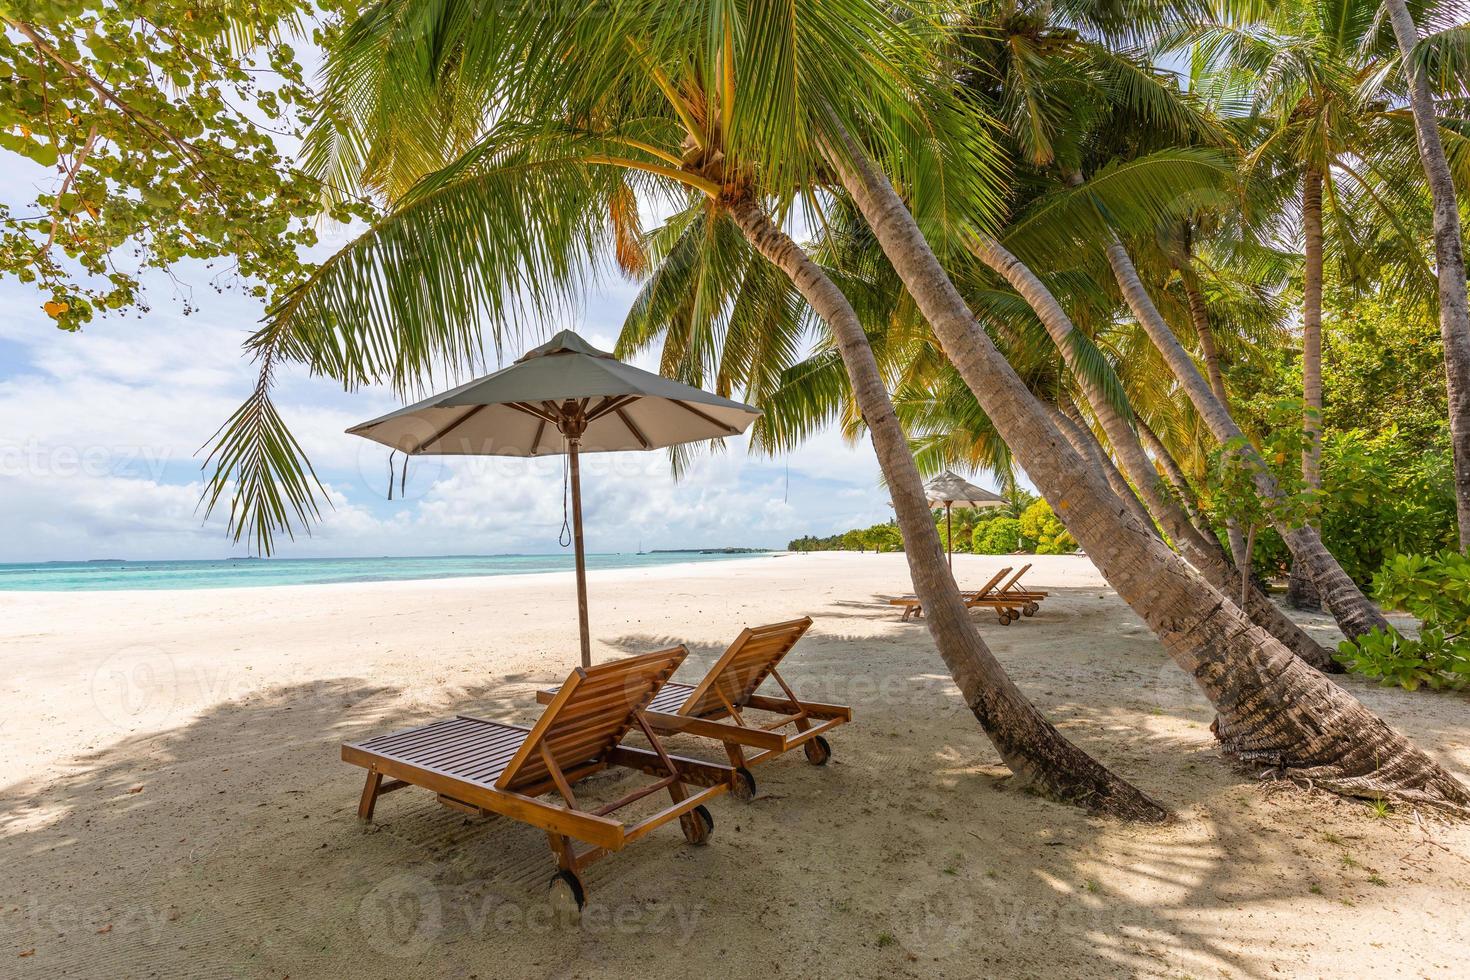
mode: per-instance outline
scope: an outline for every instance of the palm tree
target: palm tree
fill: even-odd
[[[1206,281],[1218,292],[1231,292],[1244,280],[1252,300],[1269,302],[1270,289],[1281,285],[1284,277],[1276,276],[1274,282],[1263,281],[1259,273],[1272,271],[1278,256],[1238,236],[1230,236],[1222,276],[1220,267],[1201,262],[1198,241],[1202,224],[1209,223],[1213,240],[1221,237],[1222,225],[1238,229],[1238,222],[1225,222],[1217,212],[1184,216],[1163,234],[1170,264],[1177,274],[1178,287],[1183,293],[1188,322],[1193,330],[1210,387],[1221,404],[1230,410],[1230,399],[1226,386],[1220,339],[1212,312],[1220,306],[1206,294]],[[1246,539],[1237,519],[1227,518],[1226,527],[1229,550],[1243,579],[1251,574],[1245,558]],[[1267,322],[1272,325],[1279,323],[1279,317],[1268,313]],[[1242,263],[1242,253],[1247,253],[1252,261]]]
[[[1074,24],[1057,25],[1053,8],[999,5],[972,8],[972,16],[986,14],[964,38],[966,63],[976,65],[969,83],[1007,123],[1016,168],[1073,167],[1088,138],[1084,124],[1105,115],[1142,107],[1122,131],[1175,130],[1186,135],[1215,128],[1159,79],[1101,45],[1088,41]],[[1129,421],[1131,413],[1094,384],[1084,396],[1154,517],[1213,585],[1243,596],[1252,619],[1321,670],[1340,670],[1322,646],[1284,616],[1241,572],[1234,574],[1213,535],[1202,535],[1173,496],[1164,491]],[[1213,180],[1208,157],[1167,149],[1109,168],[1090,188],[1097,210],[1115,218],[1111,223],[1069,210],[1061,219],[1046,213],[1053,203],[1043,198],[1022,223],[1044,228],[1049,223],[1066,227],[1062,234],[1042,238],[1035,253],[1071,254],[1088,241],[1075,233],[1079,226],[1104,239],[1115,238],[1116,218],[1142,210],[1145,228],[1165,218],[1148,203],[1182,198]],[[1079,335],[1064,310],[1033,271],[997,239],[982,232],[964,239],[968,251],[1028,299],[1073,372],[1081,379]],[[1244,543],[1232,542],[1236,556],[1244,554]],[[1022,238],[1032,233],[1023,228],[1010,234]],[[1111,264],[1121,249],[1107,249]],[[1211,339],[1206,328],[1201,343]]]
[[[1015,367],[1079,457],[1104,478],[1120,503],[1144,528],[1152,530],[1155,518],[1140,508],[1136,495],[1058,385],[1055,355],[1059,352],[1086,403],[1124,462],[1124,468],[1171,539],[1218,590],[1239,596],[1239,583],[1213,534],[1196,528],[1174,494],[1166,492],[1128,422],[1132,412],[1115,369],[1069,319],[1045,285],[996,243],[973,235],[968,248],[994,263],[1015,292],[989,281],[967,283],[964,293],[973,310],[1005,336],[1006,360]],[[958,463],[1004,473],[1013,469],[1010,451],[951,364],[939,356],[930,330],[879,253],[864,224],[854,225],[850,207],[839,206],[821,222],[827,232],[813,254],[832,270],[849,297],[860,297],[859,309],[888,385],[898,393],[897,406],[922,469],[927,458],[936,470]],[[690,353],[712,354],[720,346],[696,328],[718,272],[739,265],[727,259],[690,264],[681,249],[672,270],[657,270],[635,304],[623,336],[626,351],[642,349],[664,334],[663,367],[672,375],[695,384],[715,379],[717,390],[741,390],[767,411],[756,430],[756,444],[765,449],[792,449],[821,423],[838,422],[853,436],[861,417],[844,397],[845,383],[825,349],[800,365],[751,372],[748,359],[734,359],[736,374],[729,373],[731,345],[748,346],[741,331],[704,322],[705,334],[725,331],[725,355],[717,366]],[[1321,671],[1341,672],[1326,650],[1252,585],[1244,594],[1251,618]],[[761,304],[743,290],[727,304],[746,318],[773,321],[785,315],[749,316]],[[670,222],[690,245],[716,241],[702,227]],[[769,297],[777,312],[785,308],[782,297]],[[770,379],[780,374],[779,386],[770,387]]]
[[[1404,216],[1420,183],[1391,165],[1411,135],[1401,124],[1385,68],[1385,46],[1378,42],[1377,0],[1334,0],[1313,4],[1282,4],[1254,25],[1204,24],[1193,30],[1195,83],[1232,99],[1251,99],[1253,116],[1243,127],[1255,141],[1243,158],[1244,181],[1251,185],[1271,185],[1294,179],[1301,189],[1285,218],[1278,212],[1266,216],[1273,225],[1301,223],[1305,262],[1302,275],[1302,362],[1304,417],[1303,485],[1308,494],[1320,492],[1322,392],[1322,297],[1329,236],[1345,270],[1342,279],[1369,277],[1363,240],[1382,228],[1394,236],[1392,254],[1398,264],[1426,270],[1417,235]],[[1289,594],[1295,605],[1316,606],[1310,578],[1296,562]]]
[[[1086,349],[1086,341],[1041,279],[992,237],[975,235],[967,242],[970,252],[1005,278],[1034,307],[1083,392],[1090,407],[1148,507],[1178,548],[1214,587],[1229,595],[1245,595],[1244,606],[1252,620],[1319,670],[1340,670],[1327,652],[1250,583],[1242,592],[1216,539],[1199,531],[1175,496],[1167,492],[1148,459],[1139,436],[1124,411],[1080,361]]]
[[[950,576],[920,478],[859,318],[841,289],[774,221],[812,188],[818,141],[884,104],[894,107],[893,139],[911,139],[914,131],[894,82],[904,74],[878,27],[887,23],[880,8],[861,0],[814,5],[794,21],[773,11],[714,4],[540,4],[532,14],[520,5],[448,4],[431,10],[399,0],[384,0],[348,26],[327,70],[336,117],[325,117],[310,155],[346,181],[378,173],[367,166],[429,107],[448,101],[485,108],[486,129],[473,145],[418,181],[373,228],[323,264],[308,282],[276,304],[254,342],[264,358],[294,358],[348,385],[387,380],[401,387],[430,377],[437,363],[474,364],[484,324],[496,342],[523,307],[549,314],[572,296],[603,246],[616,245],[628,187],[696,213],[716,238],[720,224],[737,229],[743,245],[781,273],[829,327],[892,497],[915,590],[923,602],[928,628],[963,697],[1017,778],[1043,795],[1132,820],[1164,820],[1163,808],[1068,742],[1021,694],[982,641]],[[250,443],[251,425],[231,425],[218,449],[223,460],[249,459],[264,452]],[[233,512],[257,522],[281,519],[275,500],[246,497]],[[273,466],[301,471],[299,460],[275,454]],[[436,92],[440,70],[454,76],[446,94]],[[981,202],[988,191],[976,181],[964,191]]]
[[[1010,96],[1002,82],[1019,73],[989,70],[988,63],[973,63],[968,78],[979,96],[1002,108],[1015,103],[1027,110],[1013,127],[1020,157],[1034,164],[1044,163],[1067,185],[1030,218],[1033,230],[1044,224],[1053,227],[1048,246],[1059,251],[1093,248],[1103,254],[1128,306],[1216,438],[1249,469],[1261,499],[1270,503],[1274,522],[1294,557],[1307,569],[1344,632],[1353,637],[1388,624],[1323,544],[1315,529],[1299,521],[1269,468],[1207,383],[1154,302],[1116,223],[1127,214],[1105,207],[1099,181],[1147,158],[1151,140],[1221,141],[1225,131],[1147,67],[1087,39],[1072,25],[1050,25],[1050,6],[1018,17],[1010,7],[999,24],[981,22],[973,32],[985,46],[1000,32],[1004,48],[1026,53],[1022,93]],[[1117,11],[1101,7],[1098,22],[1082,26],[1116,27]],[[1147,198],[1134,194],[1131,204],[1146,205]]]
[[[1120,361],[1139,361],[1138,357],[1108,360],[1087,333],[1080,331],[1047,285],[994,238],[976,233],[965,240],[966,248],[1028,303],[1025,320],[998,304],[994,284],[966,282],[961,292],[983,322],[996,323],[1017,337],[998,344],[1071,446],[1103,477],[1125,508],[1148,530],[1157,520],[1177,549],[1216,588],[1228,595],[1242,595],[1242,579],[1234,572],[1213,531],[1200,529],[1176,492],[1169,492],[1145,453],[1126,392],[1137,390],[1119,376]],[[1342,669],[1319,643],[1284,615],[1251,581],[1245,578],[1244,607],[1253,621],[1318,669],[1340,674]],[[983,427],[983,445],[1004,444],[970,393],[970,405],[957,407],[952,394],[947,405],[951,441],[962,435],[975,441],[975,433]],[[1080,397],[1120,460],[1120,473],[1067,392],[1058,390],[1054,361],[1047,353],[1059,354]],[[1000,470],[993,450],[968,460]],[[1037,370],[1051,370],[1042,392],[1034,376]],[[931,389],[950,392],[950,385],[927,379]],[[925,419],[928,429],[941,428],[946,419]],[[906,356],[911,367],[922,366],[924,360]],[[1030,324],[1043,328],[1038,339]],[[1148,510],[1140,507],[1135,488]],[[1086,298],[1072,297],[1080,305]]]
[[[1470,550],[1470,305],[1467,301],[1466,268],[1455,183],[1444,149],[1434,99],[1427,74],[1416,49],[1420,41],[1418,29],[1404,0],[1386,0],[1385,5],[1408,79],[1408,94],[1422,164],[1433,200],[1433,226],[1441,326],[1447,381],[1450,432],[1455,465],[1455,483],[1460,550]],[[1454,28],[1452,33],[1463,37],[1464,25]]]
[[[1163,543],[1117,509],[1117,498],[1064,443],[1054,426],[977,323],[904,201],[870,159],[869,150],[847,134],[827,148],[827,161],[871,227],[884,252],[980,404],[1057,513],[1117,591],[1154,630],[1176,661],[1193,675],[1220,712],[1213,727],[1225,750],[1248,760],[1269,759],[1278,770],[1345,793],[1396,796],[1462,809],[1470,805],[1470,792],[1439,765],[1275,639],[1256,628],[1233,602],[1201,580]],[[912,173],[913,164],[893,167],[894,172]]]
[[[492,65],[506,92],[492,129],[476,148],[423,182],[386,218],[276,308],[259,341],[345,381],[413,379],[431,367],[429,352],[459,353],[483,323],[504,324],[515,287],[535,282],[531,302],[547,303],[576,282],[594,245],[605,240],[607,205],[630,172],[651,192],[704,195],[708,206],[735,223],[750,246],[783,272],[831,331],[894,497],[916,590],[930,612],[930,631],[965,697],[1011,768],[1042,791],[1110,812],[1158,819],[1161,809],[1061,739],[998,670],[957,600],[913,463],[859,317],[833,279],[771,219],[803,192],[819,206],[820,178],[834,173],[846,188],[947,353],[1005,440],[1121,594],[1140,612],[1221,711],[1216,727],[1225,750],[1346,793],[1392,796],[1463,809],[1470,797],[1451,776],[1251,622],[1117,505],[1117,498],[1068,445],[996,351],[944,274],[908,209],[866,157],[875,151],[920,199],[919,214],[969,225],[986,215],[988,169],[977,119],[947,100],[907,102],[895,87],[923,81],[922,66],[908,61],[910,36],[865,4],[825,3],[802,9],[798,30],[784,17],[697,5],[542,5],[537,18],[447,17],[433,31],[414,23],[414,44],[454,54],[456,64]],[[514,71],[500,74],[509,51]]]
[[[889,258],[993,424],[1071,527],[1110,581],[1160,635],[1175,658],[1193,674],[1222,711],[1216,727],[1227,750],[1254,760],[1268,758],[1284,772],[1308,773],[1315,783],[1350,793],[1382,793],[1458,807],[1466,800],[1464,788],[1359,704],[1285,649],[1251,628],[1228,598],[1200,583],[1178,559],[1136,523],[1121,522],[1116,498],[1077,455],[1068,452],[1055,429],[1038,436],[1036,430],[1049,425],[1042,412],[1024,408],[1030,394],[980,330],[963,302],[947,309],[905,275],[905,260],[928,253],[927,281],[944,290],[948,282],[906,209],[854,146],[828,158],[868,220]],[[871,180],[875,195],[886,193],[893,208],[881,213],[863,196]],[[883,229],[904,231],[898,242],[886,242]]]

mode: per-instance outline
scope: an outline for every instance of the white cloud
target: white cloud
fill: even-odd
[[[189,318],[170,313],[163,298],[146,317],[98,321],[76,336],[54,330],[28,286],[0,282],[0,494],[8,533],[0,537],[0,561],[134,557],[215,557],[244,551],[228,539],[219,513],[206,523],[198,507],[203,457],[195,454],[250,390],[255,372],[239,346],[261,314],[257,305],[234,295],[210,297]],[[282,556],[553,552],[562,518],[562,460],[418,458],[411,462],[406,498],[387,502],[388,458],[384,447],[344,434],[347,426],[395,408],[398,400],[382,389],[345,394],[333,383],[293,370],[281,378],[276,402],[327,485],[332,503],[310,536],[280,543]],[[724,452],[701,455],[676,483],[663,452],[593,455],[584,458],[585,511],[590,551],[729,545],[779,546],[802,533],[828,533],[890,517],[869,446],[848,447],[836,433],[824,433],[783,459],[750,458],[741,439]],[[636,286],[616,279],[589,299],[582,323],[569,324],[608,349]],[[526,347],[545,339],[548,329],[523,339]],[[652,353],[638,359],[643,367],[656,367]]]

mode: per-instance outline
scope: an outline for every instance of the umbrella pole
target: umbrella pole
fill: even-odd
[[[946,542],[949,568],[952,574],[953,566],[952,529],[951,512],[952,502],[946,501],[945,505],[946,517]]]
[[[579,464],[579,438],[569,438],[569,461],[572,501],[573,533],[575,546],[576,575],[581,663],[584,668],[590,667],[590,635],[588,609]]]

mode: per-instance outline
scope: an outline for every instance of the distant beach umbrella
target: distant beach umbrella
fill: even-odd
[[[568,454],[571,498],[571,536],[574,541],[582,665],[591,665],[579,457],[586,452],[644,451],[740,434],[760,415],[757,409],[633,367],[596,348],[572,331],[562,331],[506,368],[347,430],[407,454],[530,456]]]
[[[950,566],[952,569],[952,522],[951,509],[955,507],[974,509],[981,509],[1007,506],[1008,502],[999,495],[969,482],[949,470],[925,483],[925,495],[930,502],[944,507],[946,522],[946,541]]]

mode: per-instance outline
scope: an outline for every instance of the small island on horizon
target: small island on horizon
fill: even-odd
[[[647,553],[658,554],[751,554],[769,553],[774,549],[747,547],[718,547],[714,548],[653,549]]]

